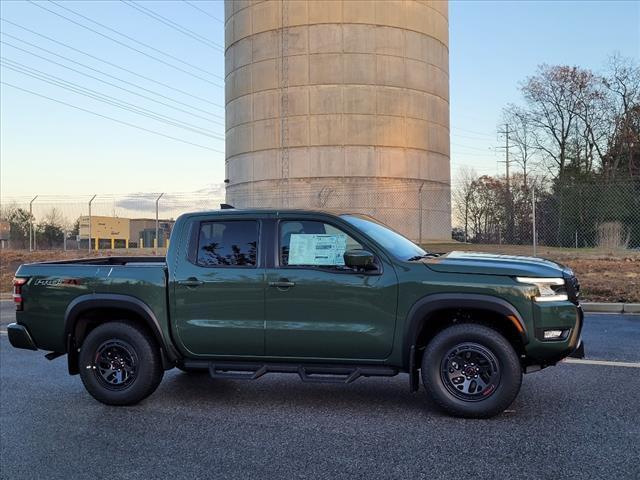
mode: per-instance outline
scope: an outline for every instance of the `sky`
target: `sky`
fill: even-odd
[[[0,93],[0,193],[4,199],[40,195],[122,194],[136,192],[195,192],[219,187],[224,178],[224,44],[223,3],[210,1],[40,2],[0,1],[2,63]],[[450,1],[451,161],[454,181],[460,168],[473,167],[478,173],[495,174],[503,168],[497,132],[503,106],[519,101],[519,83],[534,73],[538,64],[566,64],[601,70],[610,54],[640,58],[640,2],[598,1],[548,2],[514,2]]]

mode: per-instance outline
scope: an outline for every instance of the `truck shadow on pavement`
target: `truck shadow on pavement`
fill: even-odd
[[[336,410],[354,411],[375,409],[379,411],[390,410],[401,410],[407,413],[441,415],[440,411],[428,402],[424,390],[413,393],[409,392],[408,379],[404,374],[392,379],[365,378],[351,384],[302,383],[295,375],[279,374],[271,374],[255,381],[214,379],[203,373],[167,373],[157,392],[144,402],[145,404],[158,401],[192,406],[227,407],[252,409],[258,406],[271,409],[276,409],[284,407],[299,410],[326,410],[330,408]]]
[[[167,372],[157,392],[144,401],[142,405],[182,406],[196,409],[201,408],[225,410],[230,409],[249,415],[278,411],[286,411],[296,415],[332,414],[354,416],[383,415],[413,418],[417,420],[434,419],[454,420],[429,401],[422,385],[418,392],[410,393],[407,376],[402,374],[392,378],[363,378],[352,384],[325,384],[301,382],[295,375],[271,374],[254,381],[213,379],[206,374],[189,374],[176,371]],[[551,410],[562,416],[565,412],[569,415],[575,405],[583,404],[587,399],[577,395],[574,383],[585,381],[573,378],[562,367],[524,377],[520,394],[509,408],[502,414],[489,421],[533,421]]]

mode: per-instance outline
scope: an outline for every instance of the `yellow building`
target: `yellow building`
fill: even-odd
[[[102,248],[128,248],[129,243],[130,225],[130,219],[124,218],[101,216],[81,216],[79,220],[79,235],[81,239],[86,239],[91,238],[91,246],[97,250],[102,246]]]

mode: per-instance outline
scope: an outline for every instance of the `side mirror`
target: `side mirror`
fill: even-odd
[[[347,250],[344,254],[344,259],[345,265],[352,268],[363,269],[369,269],[374,263],[374,256],[371,252],[364,250]]]

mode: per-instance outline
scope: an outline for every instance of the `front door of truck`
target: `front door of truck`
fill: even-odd
[[[391,351],[395,328],[397,299],[397,278],[392,266],[380,255],[376,256],[377,271],[365,273],[351,270],[344,265],[343,254],[346,249],[372,249],[354,232],[348,233],[343,226],[331,221],[319,221],[311,217],[285,217],[278,220],[274,234],[276,241],[274,268],[267,269],[266,312],[266,356],[324,359],[385,359]]]
[[[190,226],[189,245],[184,259],[179,259],[174,274],[174,314],[172,319],[179,341],[188,352],[197,355],[264,355],[264,299],[265,279],[261,259],[260,220],[225,215],[214,218],[209,217],[195,218]]]

